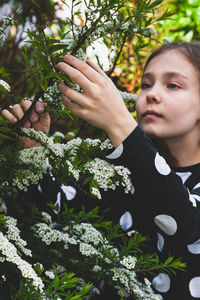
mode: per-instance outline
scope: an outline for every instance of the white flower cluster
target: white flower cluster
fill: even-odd
[[[14,21],[11,17],[5,16],[3,18],[3,24],[5,27],[9,25],[13,25],[14,23]]]
[[[134,299],[151,300],[161,300],[162,296],[158,294],[154,294],[154,292],[148,284],[138,281],[136,274],[133,270],[129,270],[126,268],[120,268],[114,267],[112,270],[113,274],[113,278],[112,276],[113,281],[117,281],[116,282],[115,288],[118,290],[118,294],[122,297],[130,297],[128,296],[134,295]]]
[[[100,148],[103,152],[104,149],[112,149],[113,147],[113,146],[109,139],[104,140],[106,141],[101,142],[100,147]]]
[[[28,165],[34,164],[38,171],[36,174],[30,169],[24,169],[20,172],[24,175],[19,178],[15,177],[13,184],[21,189],[27,189],[29,182],[34,184],[38,182],[44,174],[53,170],[52,165],[45,163],[48,155],[54,162],[54,169],[66,168],[66,175],[72,175],[77,182],[82,174],[84,176],[92,175],[94,180],[97,182],[100,187],[106,191],[109,189],[115,189],[116,187],[121,185],[124,189],[126,193],[130,192],[132,188],[132,184],[129,176],[130,172],[128,169],[122,166],[115,166],[100,158],[96,158],[79,166],[80,169],[74,166],[75,158],[80,155],[80,151],[83,140],[80,138],[76,138],[71,140],[65,144],[58,143],[54,143],[53,138],[48,136],[42,132],[37,132],[33,128],[29,129],[23,129],[22,131],[25,135],[31,137],[42,144],[47,148],[39,147],[34,147],[36,148],[22,150],[20,154],[20,160]],[[83,141],[87,144],[88,149],[99,147],[100,151],[104,151],[106,149],[110,149],[113,147],[108,139],[102,142],[98,139],[93,140],[88,138]],[[91,186],[91,194],[101,200],[101,195],[97,186]]]
[[[102,197],[101,198],[101,194],[99,190],[100,189],[98,189],[94,187],[92,187],[91,190],[91,194],[97,198],[97,199],[101,199]]]
[[[49,245],[53,242],[63,242],[64,244],[64,248],[67,249],[68,249],[69,245],[70,244],[74,245],[78,243],[77,242],[73,237],[70,237],[68,233],[64,233],[58,230],[52,228],[46,224],[44,223],[37,223],[33,228],[40,237],[42,241]]]
[[[102,151],[105,149],[112,149],[113,147],[113,146],[109,139],[106,139],[106,140],[102,142],[100,139],[96,139],[86,138],[84,141],[86,142],[88,147],[94,147],[99,146],[99,147],[101,150]]]
[[[82,142],[82,139],[78,137],[79,138],[75,138],[67,142],[64,146],[64,150],[69,153],[70,160],[73,161],[77,154],[77,150],[78,150]]]
[[[10,242],[6,236],[5,237],[1,231],[0,234],[0,250],[5,257],[6,261],[10,262],[16,265],[21,272],[23,277],[28,278],[33,280],[33,285],[35,288],[39,288],[39,289],[42,294],[44,286],[44,285],[41,279],[42,278],[39,278],[34,270],[30,264],[24,260],[18,255],[16,247]]]
[[[130,190],[131,192],[132,185],[131,181],[129,177],[130,171],[126,168],[122,166],[115,166],[101,159],[97,158],[94,159],[94,160],[85,164],[84,169],[94,176],[94,180],[96,180],[100,187],[106,191],[110,188],[114,190],[116,187],[120,185],[120,182],[124,187],[127,194]],[[95,189],[90,192],[94,192],[95,196],[97,193]],[[115,175],[119,174],[120,178]]]
[[[0,80],[0,84],[6,91],[10,92],[11,91],[10,87],[8,83],[1,79]],[[0,29],[0,39],[2,39],[2,35],[1,28]]]
[[[39,180],[43,178],[43,174],[47,174],[51,170],[51,166],[47,164],[46,158],[49,153],[50,152],[46,149],[42,147],[36,147],[32,148],[26,149],[20,151],[19,153],[18,162],[18,168],[14,174],[15,174],[14,178],[13,179],[13,185],[21,190],[23,190],[27,191],[30,184],[37,184]],[[24,164],[27,165],[27,168],[24,168]]]
[[[123,187],[124,185],[124,189],[125,193],[127,193],[131,191],[132,189],[133,191],[133,186],[129,176],[131,173],[128,169],[122,166],[115,166],[114,168],[118,175],[120,175],[122,177],[122,181],[121,183]]]
[[[97,255],[98,257],[99,253],[92,245],[85,243],[80,243],[80,245],[79,249],[81,253],[82,254],[86,256],[90,256]]]
[[[14,241],[16,246],[22,251],[25,255],[33,257],[32,256],[32,251],[24,247],[27,245],[27,242],[23,240],[20,236],[20,231],[17,227],[17,220],[12,217],[8,216],[5,216],[6,220],[6,222],[5,226],[7,229],[6,236],[10,241]]]
[[[129,256],[128,257],[124,257],[123,260],[120,261],[120,263],[126,267],[128,269],[134,269],[136,262],[137,261],[135,257]]]
[[[77,234],[81,237],[79,238],[86,243],[92,243],[93,245],[97,245],[101,242],[103,242],[103,238],[100,232],[96,229],[89,223],[80,223],[82,224],[78,224],[74,225],[73,230],[75,230],[76,234]]]
[[[68,249],[70,245],[77,245],[78,248],[81,254],[87,257],[91,257],[93,262],[91,265],[91,270],[95,272],[102,272],[102,266],[106,267],[107,273],[110,273],[114,282],[116,282],[115,286],[119,294],[127,297],[133,294],[138,299],[145,299],[149,300],[151,299],[158,300],[163,298],[159,295],[155,295],[146,280],[144,284],[138,281],[134,270],[137,259],[135,257],[129,256],[120,258],[118,249],[113,247],[102,235],[98,230],[88,223],[74,224],[71,228],[65,227],[65,232],[60,231],[52,228],[46,224],[40,223],[33,226],[36,233],[40,237],[42,241],[49,245],[53,242],[64,242],[64,249]],[[112,256],[114,260],[110,260]],[[119,267],[121,265],[124,267]]]
[[[56,82],[53,86],[49,86],[46,91],[48,92],[44,94],[44,100],[51,105],[52,105],[61,110],[64,110],[65,108],[65,107],[62,102],[63,95],[61,93],[58,89]]]
[[[43,157],[45,156],[45,164],[47,168],[46,160],[46,157],[48,155],[55,155],[51,157],[54,158],[54,156],[62,158],[64,156],[62,144],[58,143],[54,143],[53,138],[48,137],[45,133],[41,131],[37,131],[32,128],[23,128],[22,131],[22,135],[23,133],[27,136],[38,141],[46,146],[47,150],[50,150],[46,152],[45,152],[41,149],[41,156],[43,153]],[[37,148],[41,148],[40,147],[30,148],[35,150],[37,153]],[[26,149],[21,151],[24,153],[25,150],[29,151],[31,149]],[[40,158],[38,157],[40,156],[36,154],[36,159]],[[38,163],[40,163],[40,160],[38,160]],[[44,155],[46,154],[46,156]]]
[[[45,222],[45,223],[50,224],[52,223],[52,219],[50,215],[49,214],[45,212],[41,212],[42,217]]]
[[[51,271],[45,271],[45,275],[51,279],[54,279],[55,278],[55,274]]]
[[[70,161],[67,160],[66,162],[68,166],[68,171],[69,175],[72,175],[75,179],[77,181],[79,180],[80,172],[80,170],[75,169],[73,165]]]

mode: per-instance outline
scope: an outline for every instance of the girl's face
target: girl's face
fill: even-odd
[[[198,71],[182,53],[177,50],[168,50],[153,58],[148,65],[143,76],[141,90],[138,96],[136,104],[136,109],[139,123],[145,133],[153,138],[167,140],[173,138],[187,137],[197,131],[200,136],[200,87],[199,83],[200,79],[200,75]]]

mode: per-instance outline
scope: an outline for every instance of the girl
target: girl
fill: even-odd
[[[130,202],[126,216],[133,216],[134,226],[141,232],[150,235],[154,242],[158,252],[162,258],[166,258],[170,255],[182,258],[187,264],[187,272],[181,272],[174,278],[163,272],[157,275],[152,281],[153,288],[164,295],[164,299],[200,299],[200,162],[200,46],[195,44],[177,43],[173,43],[163,46],[152,54],[147,61],[142,78],[141,90],[137,99],[136,108],[139,126],[128,112],[119,94],[113,84],[100,69],[89,62],[85,63],[71,56],[65,56],[65,63],[60,63],[59,68],[79,84],[83,90],[81,94],[61,84],[59,86],[60,91],[64,94],[63,102],[68,109],[95,125],[105,130],[116,149],[107,157],[113,163],[126,165],[131,171],[131,176],[135,191]],[[67,98],[73,99],[71,103]]]
[[[163,299],[178,300],[200,299],[200,144],[200,45],[188,43],[171,43],[161,47],[150,56],[145,66],[142,79],[141,90],[137,98],[136,107],[139,126],[126,108],[119,92],[102,70],[91,62],[83,62],[70,55],[65,56],[63,63],[59,63],[58,68],[72,78],[82,88],[82,92],[75,91],[60,83],[59,88],[64,95],[63,100],[65,107],[92,124],[105,130],[116,149],[107,158],[112,163],[121,164],[129,168],[134,189],[130,198],[126,203],[122,197],[119,201],[125,212],[120,220],[123,229],[130,230],[133,222],[134,228],[151,237],[154,249],[163,260],[169,256],[180,257],[188,264],[185,272],[177,272],[176,276],[161,272],[152,279],[152,285],[156,291],[163,295]],[[7,111],[3,111],[4,117],[11,118]]]

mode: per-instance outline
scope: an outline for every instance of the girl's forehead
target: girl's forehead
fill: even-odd
[[[177,49],[169,49],[171,50],[166,50],[153,58],[152,59],[149,63],[145,69],[144,74],[144,75],[149,72],[155,73],[157,72],[161,73],[166,72],[177,72],[182,74],[186,76],[191,75],[195,75],[200,72],[199,71],[191,62],[186,56],[186,55]]]

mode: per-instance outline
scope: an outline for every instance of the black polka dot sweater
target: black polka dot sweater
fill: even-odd
[[[171,169],[164,159],[158,152],[150,138],[146,137],[140,127],[138,126],[115,151],[108,155],[108,160],[115,164],[120,164],[128,167],[131,172],[132,183],[135,189],[132,196],[126,204],[126,212],[121,216],[120,221],[122,228],[126,230],[131,229],[132,224],[138,231],[148,235],[152,238],[154,250],[159,254],[160,258],[164,260],[171,256],[176,258],[181,257],[183,261],[187,263],[187,268],[185,272],[177,272],[177,276],[171,276],[163,272],[156,275],[152,280],[152,284],[155,290],[161,294],[166,299],[175,299],[179,300],[200,299],[200,164],[195,165],[190,167]]]

